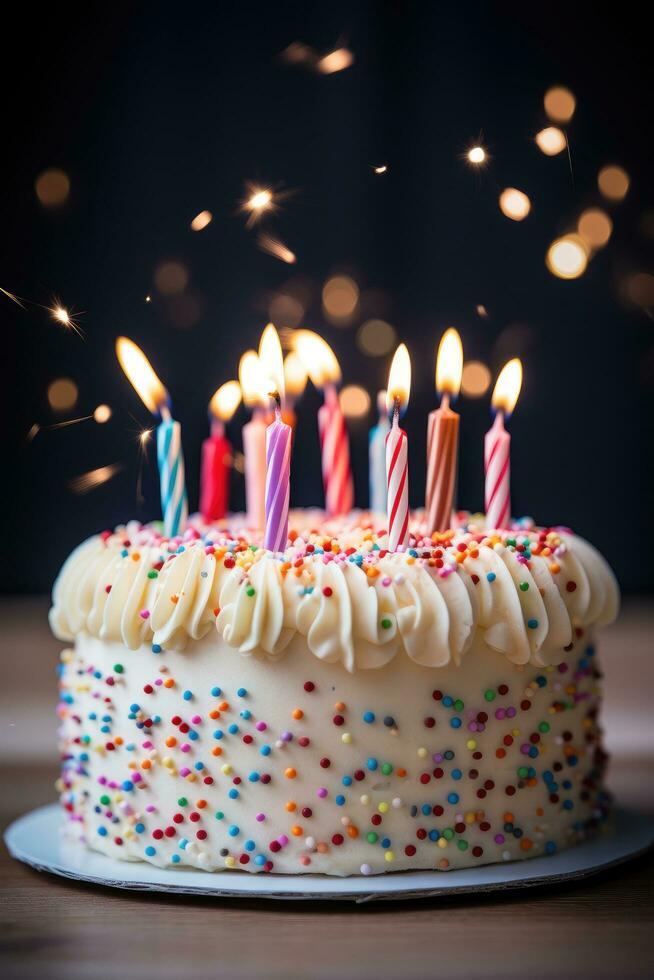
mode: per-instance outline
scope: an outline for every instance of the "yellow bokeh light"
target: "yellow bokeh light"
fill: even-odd
[[[69,194],[70,188],[70,180],[66,173],[60,169],[52,168],[41,173],[37,178],[35,182],[35,190],[40,203],[46,207],[54,207],[62,205],[66,200]]]
[[[359,385],[352,384],[344,387],[339,394],[339,401],[341,410],[346,417],[353,418],[359,418],[368,414],[371,404],[371,400],[367,391]]]
[[[576,107],[576,101],[575,97],[571,91],[565,87],[557,86],[548,90],[544,98],[544,104],[545,110],[549,118],[554,121],[560,123],[568,123],[574,114]]]
[[[468,397],[475,398],[483,396],[489,388],[491,381],[491,373],[488,367],[480,361],[469,361],[464,364],[462,376],[461,387],[462,393]]]
[[[317,66],[319,72],[325,74],[332,74],[346,69],[352,65],[354,61],[354,57],[351,51],[346,48],[339,48],[326,55],[319,60]]]
[[[612,201],[621,201],[626,195],[630,185],[630,178],[624,169],[616,165],[611,165],[603,168],[598,175],[598,186],[603,196]]]
[[[580,277],[587,267],[588,257],[583,241],[577,236],[568,235],[554,241],[549,247],[546,258],[546,264],[551,273],[559,278],[569,280]]]
[[[324,285],[322,295],[323,310],[327,318],[337,325],[343,325],[349,322],[357,307],[359,299],[359,290],[357,285],[350,276],[340,275],[330,278]]]
[[[186,288],[189,278],[188,272],[185,266],[181,263],[177,261],[167,261],[162,263],[156,268],[154,276],[154,281],[157,288],[163,295],[177,295],[183,292]]]
[[[611,219],[605,212],[597,208],[591,208],[584,211],[579,219],[578,226],[578,234],[591,248],[600,248],[606,245],[610,238],[612,232],[613,226]]]
[[[515,188],[507,188],[500,194],[499,205],[502,212],[505,216],[515,221],[520,221],[527,217],[531,209],[531,203],[529,197],[523,192]]]
[[[542,130],[536,135],[535,140],[540,150],[547,156],[553,156],[558,154],[564,150],[566,146],[566,137],[562,130],[557,127],[547,127]]]
[[[54,381],[48,386],[47,393],[48,400],[51,407],[54,411],[66,411],[72,409],[76,403],[78,398],[78,388],[74,381],[68,378],[59,378]]]
[[[109,405],[101,404],[95,408],[93,415],[94,421],[99,424],[103,424],[109,421],[112,415],[112,411]]]
[[[190,226],[193,231],[198,232],[203,230],[211,223],[213,216],[209,210],[203,210],[194,217]]]
[[[470,163],[477,165],[484,163],[487,157],[485,149],[481,146],[473,146],[467,153],[467,158]]]
[[[396,344],[397,340],[396,332],[392,325],[380,319],[370,319],[362,324],[357,333],[357,344],[364,354],[375,357],[387,355]]]

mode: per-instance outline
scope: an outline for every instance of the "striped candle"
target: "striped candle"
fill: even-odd
[[[458,449],[459,415],[450,409],[448,396],[444,395],[439,409],[432,411],[428,418],[427,455],[426,514],[426,530],[428,534],[445,531],[451,526],[452,512],[456,479],[456,472]]]
[[[181,429],[179,423],[171,418],[168,393],[145,355],[135,343],[126,337],[119,337],[116,341],[116,354],[123,370],[146,407],[152,414],[161,416],[161,421],[157,429],[157,455],[160,478],[161,499],[165,534],[169,537],[177,535],[185,529],[188,507],[184,473],[184,462],[181,443]]]
[[[388,529],[388,548],[389,552],[404,551],[409,546],[408,452],[408,439],[405,431],[399,427],[399,409],[394,412],[393,424],[386,438],[387,499]]]
[[[406,550],[409,544],[409,498],[408,475],[408,441],[406,432],[399,427],[400,413],[408,404],[411,382],[411,365],[408,350],[404,344],[400,344],[395,353],[389,375],[387,390],[387,407],[393,410],[393,422],[386,439],[387,501],[388,531],[388,551],[393,552]]]
[[[280,552],[284,550],[288,537],[288,522],[290,483],[290,465],[292,434],[292,428],[281,420],[281,408],[278,403],[275,419],[267,429],[266,436],[266,483],[264,548],[272,552]]]
[[[328,515],[334,516],[348,513],[352,509],[354,501],[353,481],[350,461],[349,440],[345,420],[341,411],[335,386],[328,383],[324,389],[324,403],[318,411],[318,421],[321,450],[323,480],[325,495],[325,508]]]
[[[518,397],[522,380],[522,366],[519,359],[514,359],[505,365],[497,379],[492,398],[492,405],[496,412],[494,424],[485,436],[484,446],[486,530],[506,529],[510,524],[511,503],[510,498],[510,446],[511,438],[504,425],[505,416],[512,412]]]
[[[181,428],[179,423],[173,420],[167,407],[163,405],[161,409],[162,420],[157,429],[157,457],[160,476],[160,486],[161,502],[164,526],[164,534],[168,537],[174,537],[184,530],[188,514],[188,503],[185,483],[184,464],[181,441]]]
[[[385,450],[386,438],[390,428],[386,403],[386,390],[379,392],[377,400],[379,415],[378,423],[369,432],[369,476],[370,510],[376,513],[384,513],[387,500],[387,488]]]

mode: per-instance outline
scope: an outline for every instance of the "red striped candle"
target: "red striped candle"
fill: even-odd
[[[401,344],[395,353],[391,367],[387,392],[387,404],[393,411],[393,422],[386,439],[387,501],[388,533],[388,551],[393,552],[406,550],[409,544],[409,491],[408,468],[408,441],[406,432],[398,426],[400,413],[407,405],[410,391],[411,369],[409,355],[405,345]]]
[[[325,508],[329,516],[345,514],[352,510],[354,499],[353,481],[350,461],[349,440],[345,420],[339,404],[335,385],[327,385],[324,390],[324,403],[318,411],[318,422],[321,451],[323,480],[325,496]]]

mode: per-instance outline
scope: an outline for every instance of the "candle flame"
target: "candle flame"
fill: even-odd
[[[455,397],[459,394],[463,368],[463,350],[460,336],[456,329],[448,328],[443,335],[439,345],[436,366],[436,389],[440,395],[447,393]]]
[[[214,417],[228,423],[236,411],[241,401],[241,389],[238,381],[230,380],[221,385],[214,394],[209,405],[209,410]]]
[[[293,347],[303,363],[309,377],[315,386],[321,388],[328,384],[337,384],[341,378],[340,366],[332,349],[320,336],[312,331],[303,329],[295,331],[292,337]]]
[[[269,402],[268,394],[269,388],[264,371],[257,353],[253,350],[248,350],[242,356],[238,368],[239,380],[244,404],[250,408],[263,408],[268,406]]]
[[[308,374],[300,357],[295,351],[291,351],[286,356],[284,360],[284,375],[285,387],[287,395],[295,399],[300,398],[305,389],[308,378]]]
[[[405,410],[409,400],[411,381],[411,364],[408,349],[402,342],[398,347],[394,355],[389,374],[386,401],[389,412],[393,411],[397,405],[401,413]]]
[[[494,388],[491,402],[494,409],[509,415],[513,412],[519,395],[522,383],[522,363],[518,358],[514,358],[505,364],[498,377]]]
[[[280,340],[274,324],[269,323],[265,328],[261,336],[259,347],[259,359],[268,383],[266,394],[271,395],[276,392],[282,401],[285,395],[285,383],[283,358]]]
[[[124,336],[116,339],[116,353],[120,364],[126,376],[147,408],[154,414],[160,411],[167,401],[168,396],[165,388],[153,369],[149,361],[141,349],[132,341]]]

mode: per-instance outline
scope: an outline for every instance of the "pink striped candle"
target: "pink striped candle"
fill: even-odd
[[[409,544],[409,516],[408,441],[406,432],[399,426],[400,411],[405,408],[409,398],[411,371],[410,360],[406,346],[402,343],[396,351],[391,367],[387,392],[387,404],[393,411],[393,422],[386,439],[387,501],[388,531],[388,548],[390,552],[405,551]]]
[[[264,548],[273,552],[282,552],[287,544],[290,483],[290,467],[292,428],[283,422],[281,416],[281,405],[277,397],[275,420],[267,427],[266,438],[266,483]]]
[[[510,415],[514,408],[519,394],[522,380],[522,367],[519,359],[514,359],[506,364],[498,377],[492,397],[492,406],[496,411],[495,421],[484,439],[486,531],[509,528],[511,511],[510,490],[510,446],[511,438],[504,425],[505,417]]]
[[[325,508],[329,516],[346,514],[352,509],[354,501],[354,491],[350,459],[349,440],[344,416],[340,408],[336,387],[332,384],[327,384],[324,389],[324,403],[318,411],[318,422],[321,451],[323,480],[325,495]]]

